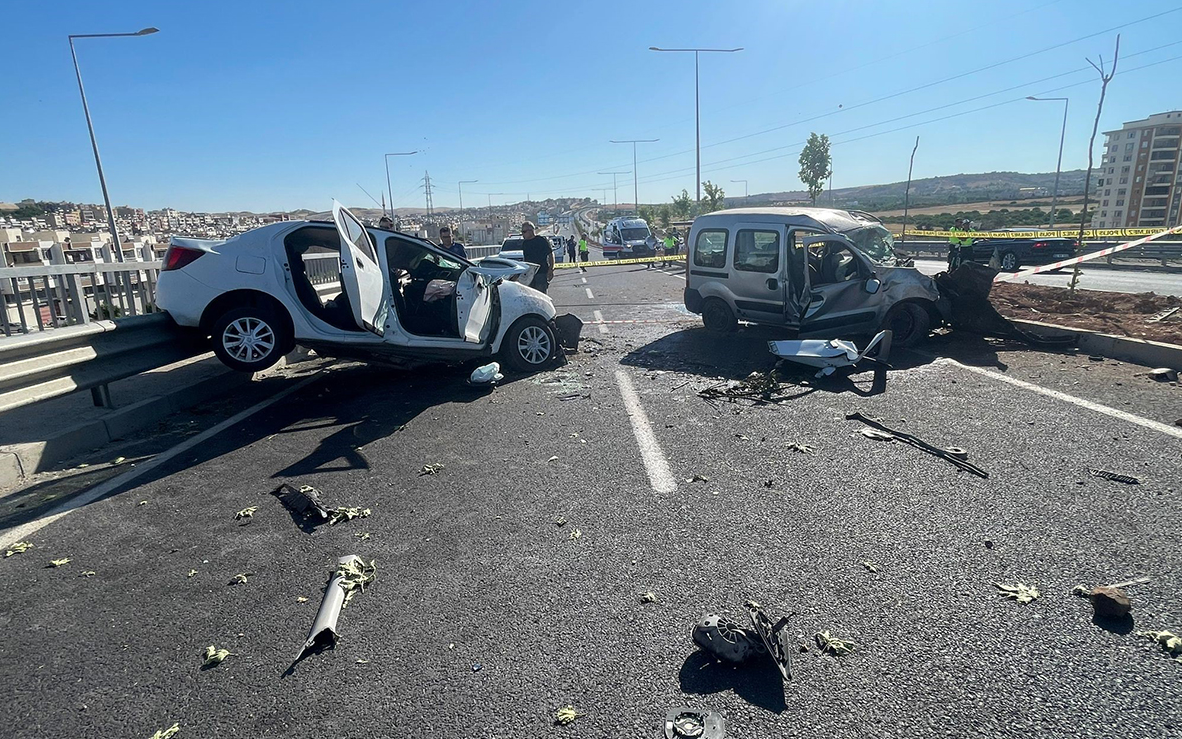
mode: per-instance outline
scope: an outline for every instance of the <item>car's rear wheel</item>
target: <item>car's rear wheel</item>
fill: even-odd
[[[929,332],[931,319],[924,307],[915,303],[902,303],[890,308],[884,320],[883,329],[888,329],[892,331],[892,345],[906,347],[913,346],[925,340]]]
[[[737,320],[730,308],[724,300],[716,297],[710,297],[703,302],[701,314],[705,328],[711,331],[719,333],[729,333],[735,331],[737,327]]]
[[[556,336],[550,325],[537,316],[527,316],[520,319],[511,326],[502,343],[502,354],[506,363],[514,370],[524,373],[537,371],[543,368],[555,358],[557,350]]]
[[[1020,264],[1016,254],[1011,251],[1006,251],[1001,256],[1001,266],[1004,271],[1013,272],[1018,271]]]
[[[223,363],[232,369],[245,372],[257,372],[273,366],[290,348],[291,340],[283,324],[272,311],[264,307],[246,306],[229,310],[213,323],[211,333],[214,352]]]

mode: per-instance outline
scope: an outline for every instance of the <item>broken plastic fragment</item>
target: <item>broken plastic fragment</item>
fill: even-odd
[[[556,525],[560,527],[567,523],[567,518],[560,516],[555,521]]]
[[[705,614],[691,630],[691,637],[695,644],[719,658],[734,663],[742,662],[758,654],[766,653],[766,648],[759,635],[750,630],[740,627],[734,622],[716,614]]]
[[[363,541],[369,540],[371,538],[371,534],[368,532],[361,533],[355,534],[355,537]]]
[[[471,373],[468,382],[472,385],[493,385],[504,379],[504,375],[500,371],[500,365],[496,361],[477,368]]]
[[[5,553],[5,557],[10,557],[16,554],[23,553],[35,546],[30,542],[20,541],[13,544]]]
[[[808,445],[794,442],[788,445],[787,450],[794,451],[805,454],[811,454],[815,452],[814,448]]]
[[[569,705],[559,709],[556,713],[555,723],[561,725],[568,725],[572,723],[579,717],[586,715],[576,711],[573,707]]]
[[[219,649],[212,645],[208,645],[204,651],[203,660],[203,667],[212,667],[218,665],[232,654],[226,649]]]
[[[191,569],[187,574],[187,577],[191,577],[195,576],[199,572],[195,569]]]
[[[865,561],[861,563],[868,571],[872,573],[876,573],[880,570],[876,563],[868,561]]]
[[[80,577],[88,578],[91,577],[96,576],[97,573],[94,571],[83,571],[80,573]]]
[[[278,486],[272,493],[287,508],[298,515],[306,519],[311,518],[314,524],[328,520],[330,513],[322,504],[319,491],[310,485],[303,485],[297,490],[287,483]]]
[[[576,528],[571,531],[569,538],[572,540],[577,540],[581,538],[582,534],[581,530]]]
[[[113,465],[118,465],[126,461],[125,457],[121,456],[120,456],[111,461]]]
[[[346,555],[339,558],[336,569],[331,577],[307,638],[297,656],[297,662],[309,650],[320,645],[335,645],[337,638],[336,628],[340,613],[349,598],[355,590],[362,590],[365,584],[376,580],[376,565],[371,561],[368,565],[356,555]]]
[[[1008,584],[994,583],[1000,592],[1001,597],[1014,600],[1020,603],[1029,603],[1040,596],[1040,594],[1036,586],[1028,586],[1022,583],[1018,583],[1013,585]]]
[[[149,739],[170,739],[180,731],[179,723],[174,723],[170,728],[157,730]]]
[[[444,463],[436,463],[432,464],[428,464],[423,466],[419,472],[420,476],[438,474],[444,467]]]
[[[71,561],[68,557],[67,558],[55,559],[50,561],[50,565],[55,568],[63,566]]]
[[[233,585],[242,584],[246,584],[248,581],[248,573],[237,573],[231,580],[228,584]]]
[[[651,591],[646,591],[640,595],[640,599],[641,603],[653,603],[657,601],[657,596]]]
[[[709,478],[701,474],[695,473],[692,477],[686,480],[687,483],[704,482],[709,481]]]
[[[548,463],[551,462],[558,461],[559,457],[556,455],[550,457],[547,461]]]
[[[250,506],[239,511],[235,515],[235,520],[248,518],[252,518],[254,513],[258,510],[258,506]]]
[[[754,630],[761,640],[764,647],[775,662],[784,680],[789,680],[792,676],[792,655],[794,647],[793,639],[787,628],[789,618],[795,613],[782,617],[774,625],[757,602],[747,600],[746,604]]]
[[[1087,468],[1088,473],[1094,477],[1127,484],[1141,484],[1141,479],[1134,476],[1118,473],[1107,470],[1094,468]]]
[[[855,642],[848,640],[838,638],[833,636],[827,631],[819,632],[815,635],[816,641],[821,651],[837,656],[845,656],[853,653],[857,646]]]
[[[148,501],[146,500],[142,500],[137,503],[137,506],[143,506],[147,505]]]
[[[308,601],[308,598],[303,596],[298,596],[297,598],[297,602],[299,603],[303,603]]]

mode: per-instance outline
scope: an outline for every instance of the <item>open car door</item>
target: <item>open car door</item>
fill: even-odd
[[[486,339],[492,303],[491,296],[491,280],[485,275],[471,268],[465,270],[459,277],[456,287],[456,309],[459,334],[468,342],[479,343]]]
[[[784,293],[784,324],[789,328],[798,329],[809,305],[811,288],[808,261],[808,248],[804,240],[806,232],[796,231],[788,233],[784,278],[782,282]]]
[[[373,244],[366,230],[359,220],[334,199],[333,204],[333,218],[341,240],[340,252],[342,280],[354,319],[359,327],[383,337],[389,307],[385,282]]]

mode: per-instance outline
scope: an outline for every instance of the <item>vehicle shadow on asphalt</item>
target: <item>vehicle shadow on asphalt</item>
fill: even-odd
[[[679,671],[680,689],[687,694],[705,695],[731,690],[748,703],[776,714],[783,712],[786,708],[783,678],[771,659],[758,659],[739,665],[723,662],[700,650],[690,654]]]

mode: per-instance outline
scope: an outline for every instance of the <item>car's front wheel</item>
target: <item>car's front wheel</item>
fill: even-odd
[[[232,369],[244,372],[258,372],[273,366],[289,349],[290,340],[284,327],[272,311],[262,307],[245,306],[229,310],[216,320],[212,326],[211,335],[214,352],[223,363]]]
[[[540,370],[553,360],[557,351],[557,343],[554,331],[547,322],[536,316],[526,316],[514,323],[505,336],[502,345],[502,354],[506,363],[515,371],[526,373]]]
[[[888,329],[892,331],[892,345],[906,347],[913,346],[925,340],[929,332],[931,319],[926,309],[921,305],[909,302],[896,305],[889,310],[884,320],[883,329]]]

